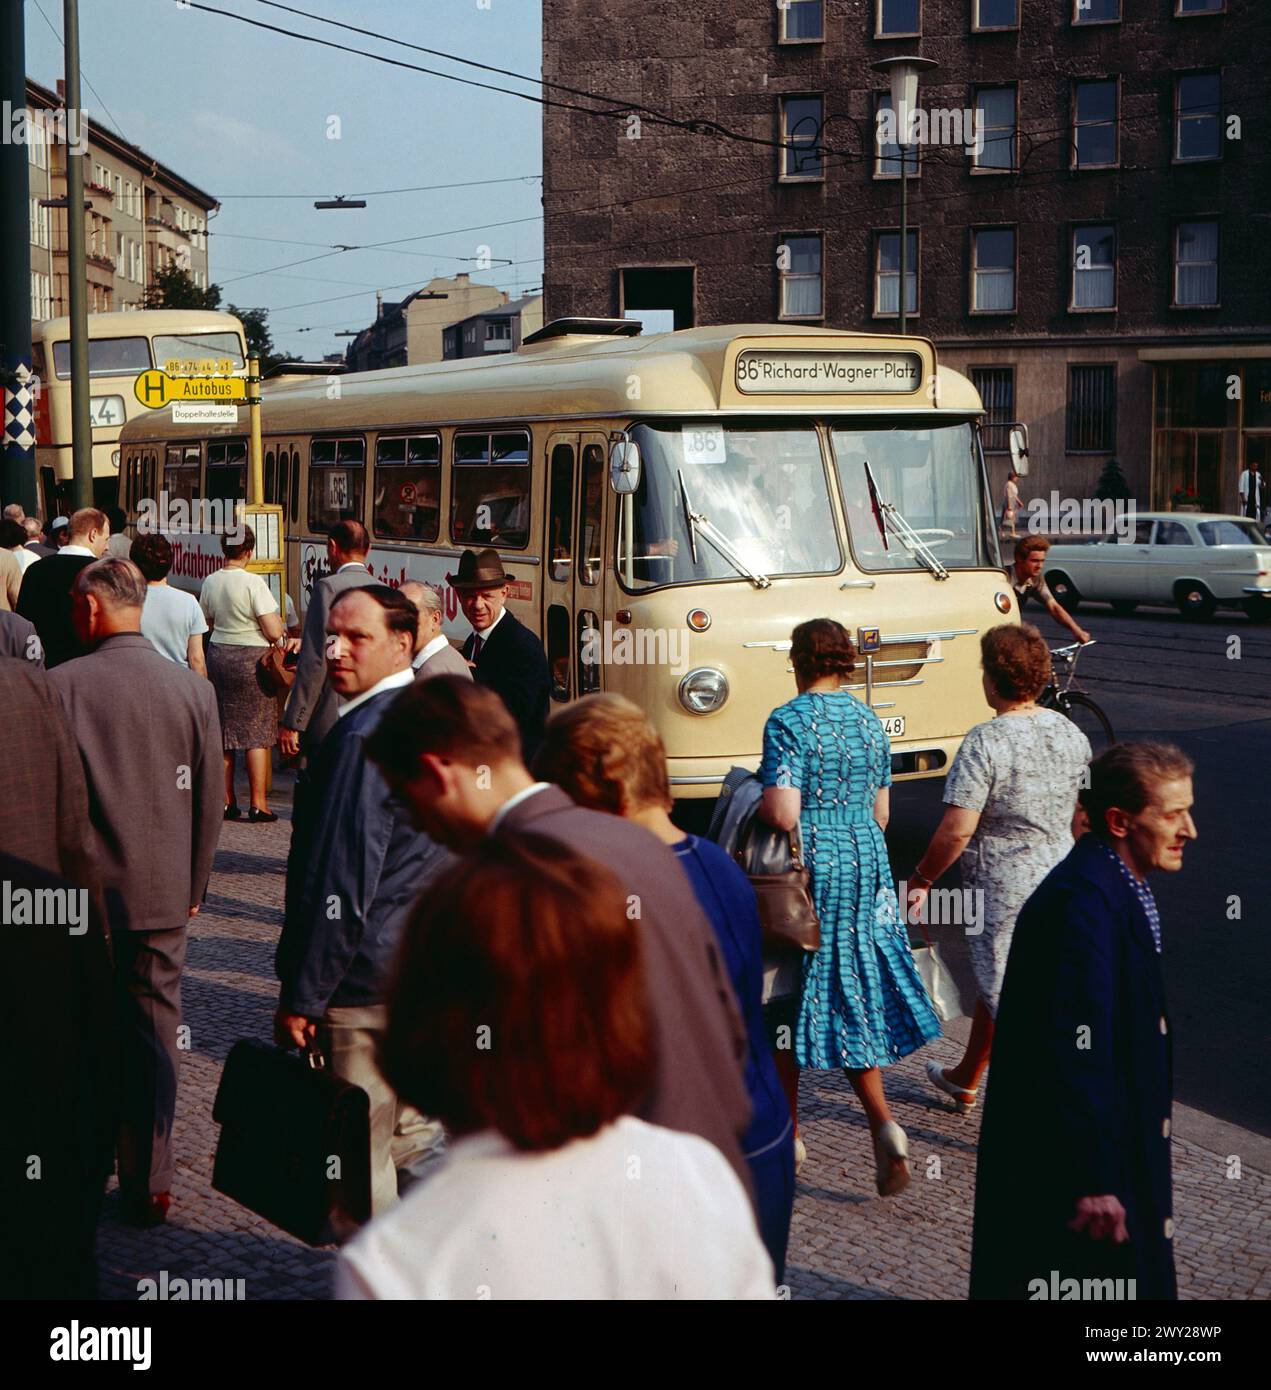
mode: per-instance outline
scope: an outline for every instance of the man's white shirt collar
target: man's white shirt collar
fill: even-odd
[[[430,658],[449,644],[449,640],[444,633],[440,633],[426,644],[413,658],[412,667],[416,672]]]
[[[338,567],[335,573],[339,573],[349,569],[360,569],[365,571],[368,567],[363,562],[347,562]]]
[[[365,692],[345,702],[339,704],[337,708],[337,717],[343,717],[362,704],[384,691],[407,686],[413,682],[415,673],[413,668],[408,668],[385,677]]]
[[[519,804],[538,792],[549,788],[552,784],[541,781],[537,781],[511,796],[496,812],[487,829],[487,835],[493,835],[509,812]]]
[[[484,643],[489,637],[491,633],[505,614],[507,610],[504,608],[500,610],[498,617],[486,628],[482,630],[473,629],[475,633]]]
[[[66,555],[86,556],[93,559],[97,558],[92,550],[83,546],[68,544],[61,549],[58,553]]]

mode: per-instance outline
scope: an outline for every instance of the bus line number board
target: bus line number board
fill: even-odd
[[[911,394],[921,388],[923,380],[923,360],[920,354],[911,352],[807,351],[766,351],[746,350],[738,354],[735,366],[735,386],[743,394]]]

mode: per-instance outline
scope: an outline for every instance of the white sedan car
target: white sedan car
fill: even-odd
[[[1042,573],[1056,600],[1071,613],[1084,601],[1109,602],[1117,613],[1131,613],[1140,604],[1171,604],[1186,617],[1206,618],[1219,606],[1241,608],[1253,621],[1271,620],[1271,544],[1255,521],[1232,515],[1175,512],[1136,514],[1133,535],[1052,545]]]

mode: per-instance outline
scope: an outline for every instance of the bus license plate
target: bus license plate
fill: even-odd
[[[886,734],[892,738],[903,737],[905,730],[905,716],[892,716],[882,718],[883,727]]]

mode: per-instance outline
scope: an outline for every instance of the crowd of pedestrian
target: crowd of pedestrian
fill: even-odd
[[[825,617],[798,624],[790,639],[796,692],[767,718],[759,773],[728,784],[734,807],[789,847],[805,874],[819,945],[791,953],[734,854],[735,816],[717,843],[675,825],[663,743],[641,709],[615,694],[592,694],[549,714],[551,678],[541,641],[507,609],[511,585],[496,551],[465,552],[449,580],[472,632],[458,650],[443,632],[444,594],[432,585],[375,583],[365,527],[340,521],[328,536],[329,573],[313,586],[302,637],[288,636],[277,596],[251,568],[253,533],[223,537],[224,566],[205,579],[198,602],[168,584],[173,552],[162,536],[138,535],[124,548],[110,517],[90,507],[68,517],[61,549],[36,558],[20,516],[0,522],[0,559],[19,574],[13,614],[0,608],[0,710],[18,746],[47,748],[57,796],[24,794],[23,771],[1,810],[0,872],[9,884],[63,891],[83,908],[69,937],[15,923],[19,969],[39,969],[58,1007],[7,1006],[39,1066],[4,1073],[30,1102],[23,1125],[2,1139],[7,1206],[21,1215],[0,1238],[0,1287],[29,1296],[91,1295],[93,1229],[108,1174],[118,1173],[122,1216],[140,1227],[165,1221],[171,1206],[183,967],[190,923],[204,900],[222,821],[239,818],[234,761],[245,752],[252,822],[277,820],[265,799],[272,748],[299,762],[276,967],[275,1043],[307,1053],[369,1097],[370,1222],[343,1245],[336,1281],[340,1297],[774,1297],[784,1275],[798,1164],[798,1069],[843,1070],[871,1133],[878,1196],[897,1199],[912,1179],[907,1137],[888,1106],[884,1070],[941,1035],[909,938],[934,886],[955,864],[983,909],[970,945],[977,997],[967,1051],[955,1068],[926,1067],[936,1096],[971,1109],[988,1074],[975,1219],[972,1296],[1025,1298],[1036,1275],[1137,1278],[1140,1297],[1173,1297],[1169,1035],[1160,977],[1161,927],[1147,876],[1180,868],[1191,823],[1191,763],[1163,744],[1117,744],[1097,759],[1076,727],[1035,703],[1049,675],[1049,651],[1034,627],[997,626],[981,636],[984,694],[994,716],[969,732],[945,782],[946,811],[900,902],[886,840],[892,755],[881,721],[851,688],[857,653],[844,626]],[[47,1153],[57,1180],[18,1200],[17,1154]],[[284,703],[261,673],[285,652],[294,678]]]

